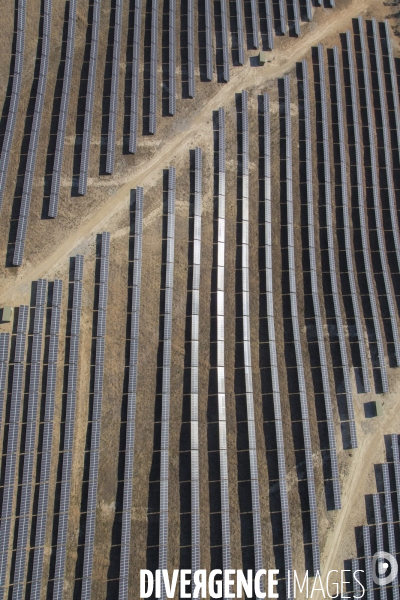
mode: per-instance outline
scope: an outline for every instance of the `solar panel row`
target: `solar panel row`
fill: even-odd
[[[375,523],[376,543],[377,552],[384,553],[384,545],[383,534],[382,519],[380,503],[380,498],[379,494],[373,494],[373,502]],[[381,582],[380,587],[380,596],[381,600],[386,600],[387,596],[386,591],[386,586],[384,582]]]
[[[50,49],[51,23],[51,14],[52,4],[51,0],[45,0],[44,5],[43,30],[42,47],[37,91],[34,110],[25,170],[20,210],[14,251],[12,264],[15,266],[21,266],[23,260],[30,207],[36,159],[46,88]]]
[[[300,9],[299,0],[293,0],[293,4],[294,24],[294,31],[296,36],[300,36]]]
[[[114,38],[112,63],[111,86],[108,132],[106,167],[106,173],[110,174],[114,172],[115,156],[116,131],[117,117],[119,80],[120,58],[122,23],[122,12],[123,0],[116,0],[115,8]]]
[[[270,51],[274,49],[274,38],[273,25],[274,19],[273,15],[272,0],[265,0],[266,21],[267,33],[267,47]]]
[[[361,47],[362,65],[364,81],[368,126],[369,150],[371,166],[372,184],[375,220],[377,232],[380,259],[387,302],[389,310],[392,333],[397,366],[400,366],[400,340],[397,322],[397,317],[393,292],[387,259],[384,228],[382,220],[380,196],[380,185],[378,169],[377,151],[375,140],[375,122],[372,103],[372,93],[370,79],[370,70],[367,57],[365,37],[362,17],[358,17],[358,23]],[[392,226],[397,227],[397,216],[394,215],[395,222],[392,219]],[[393,219],[393,213],[391,215]]]
[[[390,71],[390,80],[392,93],[392,97],[396,126],[397,148],[400,156],[400,112],[399,93],[397,81],[397,73],[395,64],[395,60],[393,55],[393,51],[390,34],[390,26],[388,20],[385,20],[385,38]]]
[[[339,136],[340,156],[341,188],[341,196],[343,208],[344,237],[345,245],[347,273],[348,275],[351,295],[351,299],[355,321],[363,376],[364,389],[366,393],[370,392],[370,384],[368,368],[368,363],[363,330],[353,263],[351,236],[349,196],[347,166],[346,141],[344,127],[341,76],[338,49],[335,45],[333,49],[337,108]]]
[[[7,450],[5,464],[3,499],[1,510],[0,533],[0,598],[4,598],[6,593],[6,582],[9,560],[9,552],[12,540],[11,528],[14,512],[14,496],[19,443],[21,408],[25,367],[25,353],[27,326],[29,308],[26,304],[19,307],[17,330],[17,343],[15,352],[8,429]]]
[[[86,99],[82,145],[80,169],[78,184],[78,194],[85,195],[87,191],[87,182],[89,165],[90,151],[90,145],[92,129],[93,109],[95,90],[97,64],[98,46],[100,26],[100,16],[101,0],[93,0],[93,14],[91,38],[89,65],[89,70],[87,84]]]
[[[129,372],[127,407],[126,437],[125,456],[123,502],[122,515],[121,554],[119,581],[119,600],[127,600],[129,596],[129,572],[131,537],[132,500],[134,460],[137,377],[137,369],[139,345],[140,300],[141,286],[142,244],[143,218],[143,188],[137,186],[136,192],[135,227],[133,274],[133,286],[131,312],[131,326]]]
[[[6,390],[7,383],[8,361],[9,344],[10,338],[10,334],[5,332],[1,332],[0,335],[0,428],[2,428],[3,422],[4,405]]]
[[[352,42],[350,32],[346,31],[346,43],[348,58],[350,82],[352,121],[356,154],[356,172],[358,207],[358,213],[360,224],[360,229],[362,244],[363,257],[367,282],[368,294],[372,315],[378,353],[378,358],[382,382],[383,390],[386,394],[389,390],[381,331],[375,294],[375,288],[372,273],[371,259],[369,253],[369,248],[368,229],[365,214],[365,200],[362,167],[361,140],[359,122],[359,110],[357,94],[357,89]]]
[[[108,279],[110,244],[110,232],[102,232],[101,239],[100,271],[107,274],[99,284],[99,298],[98,303],[95,360],[93,405],[91,429],[89,479],[86,513],[85,542],[83,562],[82,589],[81,596],[82,600],[87,600],[91,599],[93,568],[93,560],[96,514],[98,482],[102,405],[105,350],[105,341],[108,291]]]
[[[221,23],[222,47],[223,69],[223,80],[227,83],[230,79],[229,55],[228,38],[228,25],[227,4],[226,0],[220,0],[221,14]]]
[[[387,96],[387,91],[385,88],[385,77],[382,62],[382,57],[378,27],[376,20],[372,19],[374,46],[377,71],[379,94],[379,102],[374,93],[372,97],[375,101],[375,108],[379,109],[381,117],[384,147],[384,157],[388,198],[394,245],[397,261],[397,266],[400,271],[400,239],[395,190],[394,187],[392,158],[391,151],[391,135],[388,115]]]
[[[251,0],[251,9],[252,27],[253,47],[257,49],[259,46],[259,42],[258,38],[259,36],[258,19],[257,4],[256,0]]]
[[[199,465],[199,439],[198,416],[198,405],[199,339],[198,325],[199,313],[200,269],[201,245],[201,223],[202,201],[202,150],[196,146],[195,153],[195,183],[194,206],[194,243],[198,242],[199,250],[199,258],[198,262],[193,261],[192,306],[191,356],[191,547],[191,565],[192,573],[200,569],[200,528]],[[194,585],[192,581],[192,592]]]
[[[281,406],[277,352],[275,336],[273,285],[272,237],[271,198],[271,139],[270,116],[270,103],[268,94],[264,92],[263,99],[264,123],[264,173],[265,195],[265,232],[266,290],[267,315],[269,338],[269,347],[272,379],[273,383],[273,396],[278,462],[279,490],[281,504],[284,553],[285,573],[292,572],[292,552],[289,507],[286,474],[286,468]],[[293,596],[293,591],[289,578],[286,583],[286,597],[291,600]]]
[[[370,532],[370,528],[368,525],[362,527],[363,537],[364,550],[365,564],[365,574],[366,584],[367,600],[374,600],[373,584],[372,569],[372,560],[371,545]]]
[[[397,434],[392,434],[392,449],[394,466],[395,476],[396,493],[397,501],[398,514],[400,515],[400,462],[399,449],[398,438]]]
[[[18,0],[17,29],[15,57],[13,78],[10,102],[6,124],[6,128],[4,136],[0,159],[0,212],[2,207],[9,161],[19,103],[23,68],[25,39],[26,0]]]
[[[309,500],[313,565],[314,572],[320,571],[320,557],[318,523],[313,464],[310,428],[305,380],[297,305],[297,295],[295,269],[294,238],[293,205],[292,176],[292,143],[290,97],[290,76],[284,76],[285,112],[286,154],[286,179],[287,201],[287,220],[288,242],[290,296],[293,332],[297,369],[299,390],[301,409],[304,443]]]
[[[158,56],[157,58],[158,50],[158,0],[152,0],[151,23],[151,45],[150,68],[150,99],[149,122],[149,131],[152,135],[156,133],[156,123],[157,101],[157,76]]]
[[[279,19],[280,27],[282,35],[285,35],[287,32],[287,26],[286,15],[285,4],[284,0],[279,0]]]
[[[337,457],[332,405],[328,371],[326,351],[320,305],[318,288],[317,265],[315,242],[313,179],[312,174],[313,166],[310,101],[308,69],[307,60],[302,60],[305,130],[306,152],[307,205],[308,225],[308,234],[312,297],[317,336],[321,370],[328,435],[334,499],[334,506],[336,510],[341,509],[340,484]]]
[[[139,114],[139,77],[141,29],[141,18],[142,0],[135,0],[134,24],[133,39],[132,73],[131,92],[130,123],[129,148],[129,152],[135,153],[137,149],[138,116]]]
[[[243,18],[242,4],[241,0],[236,0],[236,10],[237,32],[238,58],[239,65],[244,65],[245,59],[243,32],[244,31]]]
[[[310,21],[312,20],[312,5],[311,0],[306,0],[306,11],[305,20],[309,22]]]
[[[15,600],[23,596],[27,550],[30,520],[30,512],[31,508],[34,461],[37,439],[37,431],[36,426],[40,388],[41,354],[47,281],[39,278],[37,285],[33,340],[33,346],[38,346],[36,355],[32,352],[29,386],[28,405],[23,467],[22,468],[22,482],[18,529],[17,545],[12,595]]]
[[[39,485],[39,498],[38,503],[32,576],[31,591],[30,596],[31,600],[40,600],[42,583],[43,570],[44,548],[46,538],[49,500],[50,471],[52,455],[53,429],[58,354],[60,321],[60,311],[62,296],[62,280],[54,280],[49,346],[54,348],[53,353],[49,352],[47,376],[46,382],[44,428],[43,435]]]
[[[347,411],[349,420],[351,448],[358,448],[355,420],[353,401],[350,378],[349,361],[347,354],[347,349],[343,324],[336,271],[336,259],[334,242],[333,223],[332,194],[331,168],[330,151],[330,138],[328,128],[328,117],[323,47],[320,43],[318,46],[318,54],[321,100],[324,167],[324,187],[328,248],[328,253],[331,289],[333,298],[334,309],[336,324],[339,340],[339,344],[341,360],[341,365],[346,396]]]
[[[67,42],[61,100],[59,116],[55,151],[52,178],[48,216],[54,218],[58,215],[60,185],[64,150],[65,138],[68,114],[74,53],[75,38],[76,20],[77,0],[70,0],[69,4],[68,23]]]
[[[175,29],[175,21],[176,17],[175,4],[175,0],[169,0],[169,114],[174,116],[176,109],[176,77],[175,73],[176,67],[176,61],[175,56],[176,52],[175,47],[176,34]]]
[[[194,0],[188,0],[187,17],[187,33],[188,55],[188,94],[190,98],[195,98],[195,86],[194,63]]]
[[[249,203],[250,199],[249,186],[249,134],[248,97],[247,91],[242,90],[242,107],[242,238],[241,242],[242,256],[241,270],[242,274],[242,303],[244,366],[247,375],[245,381],[247,412],[250,467],[253,525],[254,539],[255,571],[263,569],[262,537],[261,524],[257,457],[254,412],[250,332],[250,304],[249,275]]]
[[[167,234],[167,248],[164,315],[162,384],[161,441],[160,493],[159,541],[159,570],[167,569],[168,565],[168,495],[169,473],[169,429],[170,395],[171,355],[172,323],[173,286],[174,268],[175,215],[176,177],[176,171],[174,167],[169,167],[168,174]],[[161,598],[165,600],[166,596],[165,582],[161,584]]]
[[[69,365],[68,370],[65,427],[62,459],[61,487],[58,530],[57,535],[55,568],[53,594],[53,600],[62,600],[63,594],[69,514],[71,485],[74,434],[75,426],[75,417],[78,371],[78,355],[80,339],[80,321],[82,302],[82,286],[84,259],[83,255],[76,255],[75,260],[71,325],[70,350],[68,359]]]
[[[218,405],[219,437],[221,510],[223,571],[230,569],[231,559],[228,478],[228,460],[226,442],[225,382],[224,322],[224,308],[225,296],[224,292],[225,262],[225,154],[226,147],[225,122],[225,110],[219,107],[218,114],[218,129],[219,133],[218,146],[219,161],[218,170],[218,204],[217,281],[217,379]]]
[[[211,0],[205,0],[205,23],[206,45],[206,74],[207,80],[211,81],[213,77],[213,57],[212,34],[212,25],[211,4]]]
[[[388,539],[388,545],[389,553],[396,557],[396,548],[394,524],[394,520],[391,493],[391,489],[388,464],[384,463],[382,466],[385,505]],[[399,587],[398,576],[397,573],[393,581],[392,590],[393,600],[398,600],[400,595],[399,592]]]

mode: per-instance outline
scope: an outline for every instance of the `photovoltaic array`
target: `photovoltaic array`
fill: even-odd
[[[216,297],[217,313],[216,317],[217,323],[217,380],[218,402],[219,443],[220,475],[221,515],[222,539],[222,567],[223,571],[230,569],[231,561],[229,493],[228,466],[228,457],[226,427],[225,369],[225,227],[226,205],[226,188],[225,184],[226,166],[225,155],[226,151],[225,122],[225,110],[219,107],[218,114],[218,218],[217,265],[217,288]]]
[[[42,121],[44,101],[46,89],[49,62],[51,29],[51,16],[52,4],[51,0],[45,0],[44,5],[44,17],[42,47],[39,76],[33,117],[26,163],[21,201],[16,239],[14,253],[12,262],[14,266],[21,266],[24,257],[25,245],[32,193],[33,182],[37,153],[40,131]]]
[[[6,583],[9,561],[9,552],[12,541],[11,531],[14,517],[16,478],[17,463],[20,437],[20,423],[24,386],[26,337],[29,311],[29,307],[22,304],[19,308],[13,370],[10,409],[8,424],[7,452],[5,464],[4,483],[0,527],[0,598],[4,598],[7,593]],[[35,325],[39,327],[39,310]]]
[[[379,319],[376,298],[376,294],[372,271],[371,261],[369,253],[368,231],[365,213],[365,199],[363,177],[361,146],[361,139],[359,123],[359,110],[357,94],[357,86],[352,43],[350,32],[346,31],[347,56],[350,82],[351,102],[352,124],[354,139],[356,162],[356,168],[358,207],[358,211],[360,223],[360,231],[362,246],[362,254],[364,265],[364,269],[367,282],[368,298],[370,304],[378,354],[380,373],[382,380],[382,387],[384,392],[388,391],[388,382],[385,362],[382,335]]]
[[[4,414],[7,378],[8,366],[9,366],[8,361],[9,352],[10,334],[6,332],[1,332],[0,335],[0,430],[4,429],[3,428],[4,420]]]
[[[200,286],[201,244],[202,192],[202,151],[198,146],[195,150],[195,182],[194,215],[193,263],[191,333],[191,366],[190,370],[191,416],[191,534],[192,552],[191,563],[192,573],[200,569],[201,562],[200,547],[200,484],[199,461],[199,425],[198,421],[199,375],[199,320]]]
[[[221,79],[227,83],[230,79],[231,58],[229,38],[230,32],[235,46],[237,38],[238,58],[235,64],[244,65],[246,61],[245,42],[247,31],[242,0],[236,0],[236,19],[231,19],[226,0],[219,0],[219,7],[214,11],[210,0],[205,0],[205,53],[206,71],[204,80],[211,81],[214,75],[214,64],[222,63]],[[23,261],[40,129],[43,118],[43,111],[50,51],[51,21],[51,1],[47,0],[44,4],[43,33],[38,86],[24,180],[24,186],[18,223],[17,239],[14,251],[13,266],[20,266]],[[68,116],[73,112],[70,106],[70,96],[73,73],[76,38],[77,8],[76,0],[71,0],[68,5],[65,57],[53,163],[50,168],[51,178],[50,200],[47,213],[50,218],[58,217]],[[81,150],[79,161],[78,194],[84,196],[87,192],[90,162],[90,149],[93,135],[92,124],[95,111],[94,97],[96,84],[99,40],[101,35],[100,24],[101,0],[94,0],[91,14],[87,87],[83,101],[85,105]],[[13,70],[13,83],[0,159],[0,210],[2,205],[11,149],[17,117],[23,69],[26,4],[25,0],[18,0],[15,63]],[[117,0],[113,8],[114,14],[111,84],[107,131],[107,145],[105,174],[113,174],[115,169],[116,151],[118,144],[118,98],[120,94],[121,46],[123,42],[123,0]],[[129,153],[136,153],[139,127],[140,106],[139,89],[141,58],[143,49],[141,39],[142,0],[134,0],[133,48],[132,61],[127,67],[132,73],[130,100]],[[152,0],[151,17],[151,35],[149,133],[155,134],[157,130],[157,97],[161,90],[158,78],[159,1]],[[168,34],[169,38],[168,115],[177,114],[176,59],[176,24],[179,20],[176,13],[175,0],[171,0],[169,7]],[[187,41],[179,46],[186,46],[188,61],[187,65],[188,97],[195,98],[195,83],[196,25],[198,21],[193,0],[187,0]],[[266,33],[268,50],[274,48],[274,18],[271,0],[265,1],[265,22],[266,32],[262,31],[264,18],[259,15],[256,0],[250,1],[252,48],[259,48],[261,34]],[[300,21],[310,21],[312,17],[311,0],[306,0],[306,11],[301,12],[298,0],[294,0],[286,6],[285,0],[279,0],[279,33],[287,33],[291,27],[289,13],[293,12],[293,30],[296,36],[300,35]],[[221,22],[218,38],[221,47],[213,48],[213,20]],[[236,21],[236,31],[230,31],[230,24]]]
[[[69,5],[67,43],[62,91],[56,142],[51,185],[50,199],[48,216],[53,218],[57,217],[58,213],[59,199],[64,150],[65,139],[69,107],[74,54],[75,40],[77,0],[70,0]]]
[[[78,194],[85,195],[87,191],[87,185],[89,162],[92,130],[93,112],[98,52],[98,48],[100,25],[100,16],[101,0],[94,0],[93,5],[93,15],[89,65],[89,70],[87,84],[86,98],[82,144],[80,168],[78,184]]]
[[[35,314],[34,321],[29,384],[28,407],[22,478],[21,496],[18,519],[18,533],[12,597],[16,599],[23,596],[28,537],[29,533],[34,463],[37,441],[37,419],[40,390],[43,333],[47,280],[39,279],[37,285]]]
[[[241,95],[242,107],[242,231],[241,248],[242,310],[244,367],[249,449],[253,526],[255,571],[263,570],[262,534],[260,510],[260,501],[258,471],[253,388],[251,347],[250,324],[250,291],[249,252],[249,207],[250,201],[249,178],[249,130],[248,97],[247,91],[243,90]]]
[[[319,358],[322,378],[323,391],[328,433],[335,510],[341,508],[340,485],[337,457],[335,433],[330,385],[322,317],[319,298],[317,264],[315,241],[314,204],[313,185],[311,119],[308,68],[307,61],[302,60],[302,75],[304,102],[305,135],[306,155],[306,173],[308,232],[309,256],[313,309],[318,343]]]
[[[363,22],[362,18],[358,17],[359,36],[361,45],[362,69],[364,83],[368,129],[368,135],[370,158],[370,164],[369,168],[372,178],[372,188],[376,231],[378,240],[379,254],[384,285],[386,302],[388,306],[395,354],[397,366],[400,366],[400,342],[394,301],[387,259],[384,232],[381,214],[380,187],[378,174],[377,153],[374,134],[375,126],[371,96],[371,85],[369,71]],[[366,107],[361,106],[361,113],[362,115]]]
[[[399,596],[399,585],[398,574],[388,571],[380,572],[373,563],[382,564],[382,559],[376,553],[389,553],[395,558],[397,554],[396,547],[397,512],[400,499],[399,479],[400,471],[398,434],[387,435],[387,462],[375,466],[378,492],[371,495],[371,514],[368,520],[368,525],[362,526],[357,542],[358,558],[352,559],[351,564],[353,572],[358,571],[357,578],[347,582],[347,593],[353,592],[354,597],[362,595],[370,600],[378,597],[382,599],[391,598],[398,600]],[[379,584],[373,576],[374,570],[380,581]],[[393,579],[386,576],[393,575]]]
[[[6,180],[12,144],[14,136],[15,127],[20,98],[21,85],[24,60],[25,34],[26,14],[26,0],[18,0],[17,25],[16,47],[15,52],[15,59],[13,71],[13,79],[11,96],[2,148],[0,158],[0,211],[3,203]]]
[[[129,596],[129,573],[131,541],[132,500],[134,465],[135,435],[136,410],[137,402],[137,375],[139,351],[139,333],[140,311],[142,252],[143,210],[143,203],[144,199],[143,188],[136,188],[135,223],[132,300],[131,313],[131,327],[127,408],[126,442],[125,453],[124,478],[123,506],[122,511],[121,556],[118,600],[127,600]]]
[[[320,571],[320,557],[318,523],[317,509],[311,439],[306,385],[305,380],[302,349],[298,316],[294,238],[293,205],[292,154],[292,135],[290,101],[290,77],[284,76],[284,97],[286,148],[286,182],[287,204],[287,228],[289,271],[289,281],[291,313],[296,362],[302,421],[305,457],[306,465],[310,515],[313,566],[314,572]]]
[[[31,600],[40,600],[43,576],[43,567],[46,537],[48,526],[49,502],[49,492],[50,486],[54,423],[58,357],[60,322],[63,284],[61,280],[55,280],[53,286],[48,357],[45,397],[44,422],[39,482],[39,495],[37,513],[32,574],[32,579],[30,596]]]
[[[129,152],[135,153],[137,149],[138,121],[139,115],[139,78],[140,56],[141,23],[141,14],[142,0],[135,0],[134,26],[133,39],[132,77],[131,90],[130,124],[129,147]]]
[[[55,551],[56,555],[53,594],[54,600],[62,600],[64,587],[65,569],[70,502],[74,442],[78,372],[82,299],[83,273],[84,259],[82,255],[76,255],[74,261],[74,276],[72,298],[71,322],[70,329],[68,365],[68,373],[66,382],[67,388],[65,424],[65,431],[62,449],[61,489],[58,526],[56,547]]]
[[[336,262],[333,225],[332,192],[330,148],[329,138],[327,101],[325,77],[325,69],[323,51],[323,47],[320,43],[318,47],[318,61],[320,81],[320,90],[322,121],[323,155],[324,163],[324,193],[326,221],[327,226],[326,230],[328,258],[330,275],[330,291],[333,298],[334,313],[336,326],[338,333],[341,361],[341,367],[344,384],[349,422],[351,447],[356,449],[357,445],[357,436],[355,422],[353,402],[348,364],[347,350],[339,297],[339,292],[336,273]]]
[[[89,479],[86,514],[82,587],[81,598],[87,600],[91,599],[93,571],[93,558],[95,535],[96,515],[100,444],[104,373],[105,357],[105,344],[108,292],[109,263],[110,249],[110,236],[109,232],[102,232],[101,239],[100,274],[96,337],[94,383],[90,446],[90,456]]]
[[[151,134],[155,134],[157,125],[156,121],[157,109],[157,76],[158,54],[158,0],[152,0],[151,21],[151,46],[150,53],[151,51],[150,60],[150,97],[149,120],[149,131]]]
[[[362,368],[363,382],[365,392],[370,392],[370,383],[368,369],[368,361],[366,352],[362,321],[358,297],[358,293],[353,263],[350,218],[349,194],[347,164],[346,141],[344,125],[341,74],[338,47],[333,47],[334,65],[335,87],[337,109],[338,132],[340,159],[341,195],[343,211],[344,239],[348,284],[350,289],[352,307],[357,335],[357,339]]]
[[[175,0],[169,0],[169,114],[174,116],[176,109],[176,76],[175,72],[176,68],[176,50],[175,46],[176,34],[175,29],[176,15]]]
[[[268,337],[271,371],[273,402],[274,406],[275,428],[277,443],[277,451],[279,486],[279,492],[281,507],[285,573],[292,572],[292,552],[290,520],[285,452],[283,429],[281,400],[279,380],[277,347],[276,343],[273,280],[272,237],[272,200],[271,177],[271,138],[270,105],[269,94],[263,93],[263,106],[264,128],[263,132],[264,154],[264,186],[265,240],[266,290],[267,319],[268,327]],[[286,597],[291,600],[293,593],[290,578],[286,583]]]
[[[123,4],[122,0],[117,0],[115,8],[114,38],[112,64],[111,87],[109,117],[107,143],[106,173],[110,174],[114,173],[116,135],[117,121],[118,96],[119,82],[120,57],[122,24],[122,12]]]
[[[174,267],[175,230],[176,171],[174,167],[169,167],[168,173],[167,212],[167,236],[165,290],[163,341],[162,393],[161,422],[160,490],[159,542],[159,570],[168,569],[168,521],[169,511],[168,500],[169,478],[169,436],[170,432],[171,358],[172,318]],[[161,598],[166,599],[166,591],[164,581],[161,585]]]

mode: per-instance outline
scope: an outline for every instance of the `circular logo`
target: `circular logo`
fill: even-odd
[[[374,582],[379,585],[383,586],[391,583],[396,577],[398,573],[398,565],[397,561],[394,556],[387,552],[379,551],[374,554],[372,558],[372,574]],[[388,571],[390,565],[390,572],[385,576]]]

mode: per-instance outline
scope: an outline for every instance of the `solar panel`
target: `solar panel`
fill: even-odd
[[[243,25],[242,4],[240,0],[236,0],[236,11],[237,33],[238,57],[238,61],[240,65],[244,65],[245,61],[244,44],[243,36],[244,38],[243,32],[244,28]]]
[[[394,557],[396,554],[396,546],[395,539],[393,511],[391,495],[391,490],[388,464],[385,462],[382,466],[385,506],[387,526],[388,536],[389,551]],[[398,600],[399,596],[398,576],[397,574],[393,581],[392,590],[393,600]]]
[[[206,75],[208,80],[211,81],[213,77],[213,59],[212,36],[212,27],[211,0],[205,0],[205,24],[206,42],[205,46],[206,52]]]
[[[393,294],[387,259],[385,243],[384,230],[381,213],[380,198],[380,183],[377,165],[377,152],[375,142],[375,122],[372,104],[372,95],[369,68],[366,50],[366,45],[362,18],[359,16],[358,20],[365,89],[369,140],[369,149],[371,160],[372,188],[373,194],[375,219],[378,236],[379,255],[381,263],[386,295],[388,302],[395,353],[398,367],[400,364],[400,340],[397,323],[397,317],[394,306]],[[391,208],[390,212],[392,221],[392,229],[397,231],[397,210],[394,204],[394,197],[390,203],[390,189],[389,178],[387,178],[389,187],[389,204]],[[400,262],[400,242],[397,234],[397,248],[395,239],[396,254]],[[381,112],[383,129],[385,134],[385,130],[384,111],[381,105]],[[379,66],[380,52],[377,56],[378,66],[378,81],[379,79]],[[390,162],[390,150],[386,148],[388,156]],[[389,136],[387,130],[385,135]]]
[[[169,0],[169,114],[174,116],[176,109],[176,95],[175,72],[176,68],[175,59],[175,21],[176,17],[175,10],[175,0]]]
[[[371,543],[370,538],[370,531],[369,526],[363,526],[362,530],[363,532],[364,551],[365,561],[365,568],[366,586],[367,596],[368,600],[373,600],[374,596],[373,590],[372,567]]]
[[[157,101],[157,69],[158,39],[158,0],[152,0],[151,21],[151,48],[150,71],[150,100],[149,123],[149,131],[152,135],[156,133],[156,123]]]
[[[106,173],[110,174],[114,172],[115,154],[116,128],[117,119],[118,97],[119,79],[120,57],[122,18],[122,0],[116,0],[115,7],[114,38],[112,63],[111,86],[108,133],[106,165]]]
[[[295,342],[295,352],[299,387],[302,422],[305,447],[311,449],[311,440],[309,429],[307,397],[305,383],[305,379],[299,329],[296,293],[296,286],[294,260],[294,246],[289,246],[288,251],[292,256],[292,265],[289,269],[293,276],[289,278],[293,333]],[[293,213],[293,206],[291,170],[292,155],[291,150],[292,142],[291,123],[290,100],[290,80],[289,76],[284,76],[285,121],[286,141],[286,168],[287,212],[288,216],[287,221],[288,234],[290,229],[293,237],[293,220],[291,216]],[[307,484],[308,488],[310,510],[311,532],[313,563],[314,572],[320,570],[319,535],[318,532],[318,525],[312,455],[311,450],[306,455]]]
[[[340,304],[338,298],[338,289],[336,273],[336,259],[333,247],[333,229],[332,206],[330,172],[331,168],[330,159],[330,137],[328,129],[327,103],[323,47],[320,43],[318,46],[318,57],[321,98],[322,118],[322,129],[324,160],[324,181],[325,203],[328,243],[330,246],[328,253],[331,286],[333,295],[336,325],[338,331],[341,360],[341,364],[344,377],[346,395],[347,409],[350,423],[351,439],[351,447],[357,448],[357,440],[356,431],[354,423],[354,414],[353,401],[349,374],[347,350],[346,345]],[[328,379],[327,370],[325,366],[325,378]],[[311,122],[307,123],[311,128]],[[319,325],[322,326],[320,321]]]
[[[358,198],[359,214],[364,263],[368,287],[368,293],[372,314],[378,352],[378,356],[383,390],[386,394],[389,390],[382,338],[382,334],[379,319],[372,274],[371,260],[369,254],[369,245],[366,233],[368,230],[365,215],[365,208],[364,187],[362,171],[363,162],[361,152],[361,138],[359,126],[359,110],[357,94],[357,85],[355,73],[355,65],[353,53],[353,49],[350,32],[346,31],[346,43],[348,54],[350,81],[351,103],[353,128],[355,141],[356,155],[357,192]]]
[[[26,0],[18,0],[18,8],[17,17],[18,21],[14,69],[10,102],[10,106],[7,118],[0,159],[0,211],[2,207],[9,161],[14,134],[20,96],[24,57],[25,31],[25,26]]]
[[[400,267],[400,239],[398,227],[398,223],[395,192],[392,169],[392,164],[390,131],[390,127],[388,115],[388,108],[386,99],[387,95],[384,73],[382,62],[381,45],[377,23],[375,19],[372,20],[375,56],[376,61],[379,93],[379,103],[375,102],[375,109],[379,109],[382,121],[382,127],[384,146],[384,152],[386,176],[392,231],[395,249],[398,267]],[[372,94],[372,98],[376,97]]]
[[[223,78],[226,83],[230,80],[229,65],[228,33],[227,12],[226,0],[220,0],[221,14],[221,25],[222,45],[223,67]]]
[[[50,0],[44,1],[44,11],[42,41],[38,82],[38,88],[36,96],[29,142],[23,185],[20,216],[18,223],[15,247],[12,261],[14,266],[20,266],[23,260],[32,191],[33,181],[42,116],[47,78],[49,55],[49,45],[51,30],[51,12],[52,4]]]
[[[279,0],[279,15],[280,29],[282,34],[285,35],[287,31],[286,20],[286,16],[285,5],[284,0]]]
[[[3,500],[1,512],[0,531],[0,555],[1,559],[0,572],[0,588],[4,593],[5,579],[7,575],[9,561],[9,555],[8,551],[10,543],[11,523],[13,512],[14,491],[16,478],[17,456],[19,444],[20,423],[24,373],[25,369],[25,339],[29,306],[21,305],[19,309],[17,328],[17,338],[19,335],[21,340],[19,351],[19,362],[15,362],[14,366],[12,383],[6,458],[5,465],[3,496]]]
[[[137,188],[136,193],[137,200],[135,218],[135,258],[137,249],[140,257],[134,264],[134,271],[139,270],[139,276],[136,280],[138,286],[135,295],[132,299],[132,322],[137,321],[136,338],[132,337],[130,343],[129,390],[127,401],[126,451],[125,455],[124,476],[123,515],[123,521],[121,547],[120,580],[118,596],[119,600],[126,600],[129,596],[129,569],[132,495],[132,483],[134,463],[134,447],[136,404],[136,394],[137,364],[140,304],[140,273],[143,218],[143,188]]]
[[[137,138],[139,98],[139,76],[140,54],[141,24],[141,16],[142,0],[135,0],[134,24],[133,39],[132,75],[131,92],[130,123],[129,148],[129,152],[135,153],[137,149]]]
[[[13,596],[18,597],[23,590],[26,560],[26,549],[28,541],[32,490],[33,465],[36,446],[36,424],[38,408],[38,397],[41,367],[40,363],[43,328],[43,313],[47,283],[46,280],[39,280],[37,285],[36,304],[33,332],[33,346],[29,384],[28,408],[24,452],[25,453],[22,472],[22,482],[21,499],[19,513],[19,521],[14,579]]]
[[[92,129],[93,107],[95,92],[95,87],[97,64],[98,45],[100,21],[100,0],[94,0],[93,5],[93,16],[90,49],[89,66],[87,87],[82,146],[80,169],[78,181],[78,193],[81,195],[86,195],[90,152],[90,142]]]

